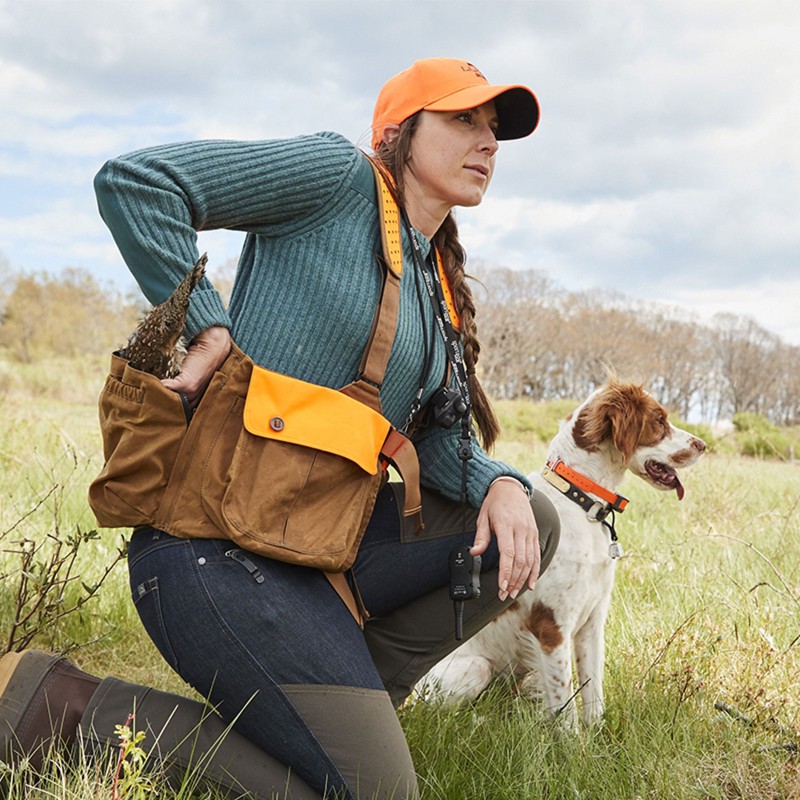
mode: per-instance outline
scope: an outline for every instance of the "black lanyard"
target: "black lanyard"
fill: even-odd
[[[416,270],[423,276],[426,288],[432,305],[437,326],[445,345],[446,355],[452,368],[455,381],[466,407],[466,411],[461,419],[461,434],[458,447],[458,456],[465,464],[472,456],[471,403],[467,376],[462,354],[445,299],[437,264],[433,256],[435,248],[432,243],[428,258],[429,269],[425,269],[422,253],[416,234],[404,211],[402,218],[412,245],[412,253]],[[462,500],[466,500],[466,469],[463,469]]]
[[[434,312],[434,317],[441,336],[445,345],[447,357],[453,370],[455,381],[465,403],[470,407],[470,397],[468,385],[468,380],[462,354],[445,299],[438,268],[433,257],[434,248],[432,244],[427,261],[430,269],[425,269],[420,245],[415,232],[403,213],[403,220],[412,244],[412,253],[416,268],[423,277],[425,284]]]

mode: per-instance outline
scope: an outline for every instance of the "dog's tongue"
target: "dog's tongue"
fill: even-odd
[[[659,462],[651,461],[646,464],[646,468],[650,476],[662,486],[665,488],[675,490],[679,500],[683,499],[685,492],[684,488],[675,470],[671,467]]]
[[[684,488],[677,474],[674,470],[668,468],[664,477],[665,485],[675,490],[679,501],[683,499],[685,492]]]
[[[677,474],[673,469],[668,468],[664,471],[664,475],[663,477],[665,485],[675,490],[679,501],[683,499],[685,492],[684,488]]]

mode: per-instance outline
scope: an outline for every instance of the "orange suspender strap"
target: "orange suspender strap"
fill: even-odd
[[[400,213],[389,183],[392,177],[373,160],[369,158],[375,177],[376,183],[378,210],[381,227],[381,237],[383,253],[387,268],[399,278],[403,275],[403,258],[400,228]]]
[[[460,333],[460,317],[455,304],[449,281],[445,272],[440,252],[436,248],[437,265],[444,299],[447,306],[452,324],[457,333]]]
[[[381,222],[381,234],[384,256],[387,266],[399,279],[402,275],[403,265],[402,243],[400,231],[400,217],[399,210],[390,186],[391,176],[372,159],[369,159],[376,176],[378,202],[378,206]],[[450,314],[452,324],[456,330],[460,330],[460,316],[453,298],[451,287],[444,269],[440,252],[436,249],[437,265],[444,298]]]

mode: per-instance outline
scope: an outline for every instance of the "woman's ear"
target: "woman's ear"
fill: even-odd
[[[399,135],[399,126],[394,124],[389,124],[384,127],[382,134],[382,142],[387,145],[392,145]]]

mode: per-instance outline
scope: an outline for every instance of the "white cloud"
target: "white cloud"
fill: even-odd
[[[57,267],[81,262],[93,270],[118,272],[118,260],[95,210],[90,178],[108,157],[143,146],[176,139],[208,137],[265,138],[331,128],[364,142],[375,93],[384,79],[416,58],[439,54],[471,58],[494,82],[529,82],[543,105],[542,125],[531,140],[502,144],[494,185],[482,207],[458,214],[470,253],[491,263],[546,269],[564,286],[611,287],[646,297],[666,296],[689,306],[743,312],[748,300],[762,309],[757,319],[799,342],[786,297],[797,296],[797,255],[800,238],[797,187],[800,182],[799,4],[785,0],[672,0],[668,3],[631,0],[496,0],[491,4],[454,0],[398,4],[384,1],[141,0],[134,4],[93,0],[0,0],[0,246],[14,264]],[[237,241],[221,233],[212,246],[229,257]]]
[[[798,299],[800,295],[800,277],[794,280],[777,282],[773,281],[755,282],[749,286],[722,286],[718,288],[687,291],[676,286],[669,301],[676,304],[690,307],[708,323],[716,313],[727,313],[751,317],[766,329],[775,332],[788,343],[800,345],[800,316],[798,312]]]
[[[0,239],[6,252],[20,252],[26,254],[26,263],[18,263],[14,266],[41,271],[54,271],[66,265],[79,265],[89,259],[95,259],[107,246],[107,233],[97,214],[87,210],[75,209],[66,204],[40,212],[12,218],[0,218]]]

